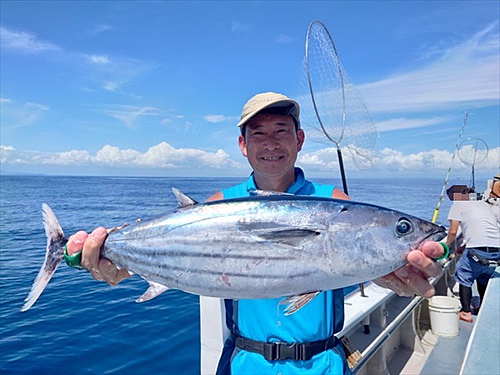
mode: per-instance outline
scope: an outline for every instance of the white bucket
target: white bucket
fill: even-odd
[[[459,312],[461,308],[461,305],[459,300],[452,297],[442,296],[434,296],[429,301],[429,312],[432,332],[437,335],[450,337],[458,335],[459,331]]]

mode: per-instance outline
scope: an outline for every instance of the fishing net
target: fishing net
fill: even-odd
[[[474,166],[480,163],[486,159],[489,150],[487,145],[482,139],[469,137],[461,143],[458,149],[457,153],[460,160],[464,163],[469,166]]]
[[[374,152],[378,139],[378,132],[365,105],[361,96],[356,88],[350,81],[340,62],[334,43],[326,27],[320,21],[313,21],[309,26],[306,39],[306,49],[303,64],[299,92],[301,104],[301,120],[309,139],[330,145],[334,144],[337,149],[341,148],[348,151],[353,161],[358,168],[370,167],[374,158]]]
[[[483,140],[479,138],[469,137],[460,144],[457,154],[460,160],[467,165],[471,167],[471,179],[470,186],[475,189],[475,166],[485,160],[488,154],[489,150],[487,144]]]

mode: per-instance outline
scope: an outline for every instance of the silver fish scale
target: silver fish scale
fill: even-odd
[[[110,234],[101,254],[116,264],[153,282],[192,293],[223,298],[272,298],[338,288],[373,279],[389,273],[405,263],[407,253],[425,238],[434,239],[433,233],[441,233],[443,228],[420,219],[381,207],[354,202],[307,198],[274,196],[221,201],[194,205],[167,216],[139,223]],[[396,223],[403,216],[412,222],[413,232],[405,236],[398,236],[395,230]]]

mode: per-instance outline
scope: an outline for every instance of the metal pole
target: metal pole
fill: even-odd
[[[348,195],[348,191],[346,178],[343,160],[342,153],[340,147],[338,147],[337,150],[339,165],[341,176],[343,186],[343,190],[346,195]],[[359,285],[360,293],[361,297],[367,297],[365,293],[364,286],[361,282]]]
[[[472,185],[471,187],[475,193],[475,176],[474,165],[472,165]]]
[[[346,178],[344,166],[343,162],[342,153],[340,147],[338,147],[337,150],[338,157],[340,170],[342,181],[343,186],[343,190],[346,195],[348,195],[348,191]]]

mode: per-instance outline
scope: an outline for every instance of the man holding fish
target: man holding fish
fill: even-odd
[[[219,363],[218,374],[259,373],[286,373],[343,374],[349,372],[342,346],[334,335],[342,329],[344,316],[343,305],[343,289],[304,294],[293,299],[294,309],[291,313],[283,303],[283,298],[226,300],[226,321],[232,334],[226,343]],[[240,133],[238,141],[243,156],[247,158],[254,172],[244,183],[211,195],[209,201],[251,196],[256,191],[279,193],[308,196],[349,200],[345,194],[334,186],[316,184],[306,180],[303,171],[294,166],[306,135],[300,126],[300,108],[297,102],[281,94],[269,92],[255,95],[245,105],[238,125]],[[408,296],[416,294],[429,298],[433,296],[434,290],[427,278],[440,275],[441,267],[434,261],[444,254],[444,246],[434,241],[422,241],[406,256],[407,264],[393,272],[376,280],[378,285],[392,289],[399,295]],[[109,232],[104,227],[98,227],[90,235],[82,231],[71,236],[67,244],[67,255],[71,257],[81,252],[81,265],[96,279],[115,285],[130,275],[126,269],[119,269],[109,260],[101,257],[101,248]],[[396,229],[405,231],[406,222],[401,222]]]

